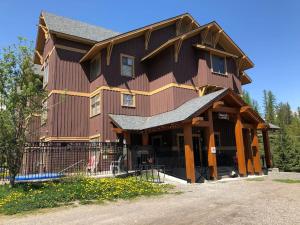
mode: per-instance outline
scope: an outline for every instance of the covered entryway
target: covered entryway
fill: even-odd
[[[115,131],[120,133],[124,133],[127,143],[131,143],[130,137],[134,134],[140,133],[143,146],[151,146],[154,150],[154,163],[166,165],[168,173],[194,183],[202,177],[206,179],[218,179],[220,174],[224,173],[224,168],[228,168],[226,173],[234,171],[240,176],[246,176],[249,174],[261,174],[261,167],[257,134],[257,130],[262,129],[265,134],[268,130],[268,126],[260,116],[249,106],[242,99],[242,98],[230,89],[223,89],[207,95],[195,98],[183,104],[175,110],[149,117],[130,116],[122,115],[110,115]],[[269,146],[266,142],[264,147],[268,148]]]

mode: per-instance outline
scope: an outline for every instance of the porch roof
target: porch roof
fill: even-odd
[[[229,89],[221,89],[221,90],[199,97],[197,97],[186,102],[177,108],[171,111],[148,117],[123,115],[109,114],[109,116],[116,125],[120,128],[124,130],[143,130],[156,127],[179,122],[192,118],[194,114],[198,112],[207,108],[211,103],[220,98],[221,98],[228,93]]]

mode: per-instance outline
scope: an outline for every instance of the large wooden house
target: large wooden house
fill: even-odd
[[[174,169],[171,173],[195,183],[200,172],[197,168],[209,168],[210,177],[215,179],[222,168],[235,167],[241,176],[249,174],[261,174],[262,170],[257,132],[262,130],[265,149],[266,164],[270,168],[271,160],[268,133],[268,126],[255,110],[254,110],[241,99],[242,86],[252,82],[245,71],[255,66],[250,59],[215,21],[201,25],[188,13],[171,18],[124,33],[120,33],[48,13],[43,11],[39,18],[39,22],[34,61],[40,65],[44,75],[43,80],[45,89],[50,93],[44,103],[48,109],[42,116],[41,120],[36,119],[32,126],[36,135],[32,135],[32,139],[48,142],[75,142],[98,141],[109,142],[125,140],[127,144],[141,146],[152,146],[155,150],[157,163],[167,165]]]

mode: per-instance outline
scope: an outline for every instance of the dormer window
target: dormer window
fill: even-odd
[[[121,75],[123,76],[130,77],[134,77],[134,57],[132,56],[125,55],[121,54]]]
[[[90,65],[90,80],[92,81],[96,79],[99,75],[101,71],[101,55],[99,54],[97,55],[91,60]]]
[[[213,73],[221,74],[222,75],[226,75],[227,73],[226,62],[226,58],[221,56],[211,54],[211,68]]]

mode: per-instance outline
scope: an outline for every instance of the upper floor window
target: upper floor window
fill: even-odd
[[[131,107],[135,107],[135,95],[131,94],[123,93],[121,95],[121,104],[122,106]]]
[[[45,87],[48,83],[49,69],[49,64],[47,59],[44,64],[43,73],[43,87]]]
[[[101,70],[101,55],[99,54],[97,55],[91,60],[90,65],[90,78],[91,82],[93,80],[100,74]]]
[[[130,77],[134,77],[134,57],[126,55],[121,55],[121,75],[123,76]]]
[[[224,57],[219,56],[211,54],[211,60],[212,68],[212,72],[225,75],[226,73],[226,58]]]
[[[91,117],[99,114],[100,112],[100,94],[96,94],[98,95],[93,96],[90,101],[90,115]]]

